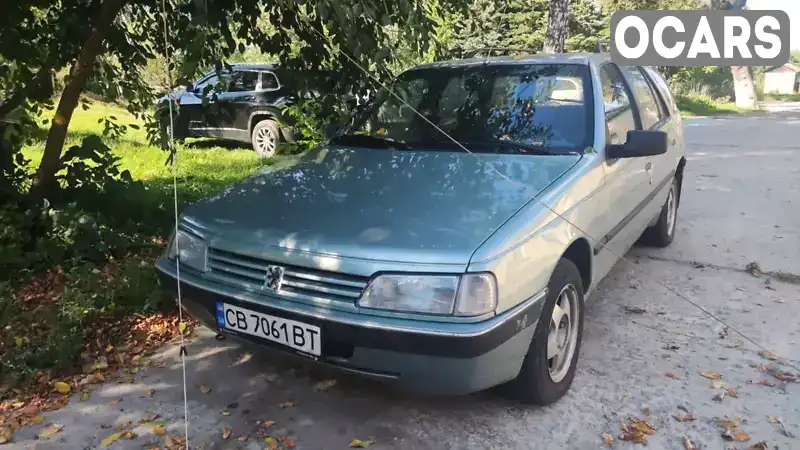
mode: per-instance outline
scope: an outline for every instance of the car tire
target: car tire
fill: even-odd
[[[573,381],[579,356],[583,329],[584,301],[583,282],[579,271],[572,261],[562,258],[557,264],[548,284],[548,293],[531,343],[518,376],[509,385],[514,398],[527,404],[546,405],[554,403],[566,394]]]
[[[251,139],[253,148],[261,157],[271,157],[276,155],[277,146],[280,140],[280,134],[278,124],[274,120],[266,119],[260,121],[254,126],[251,135]]]
[[[678,182],[678,178],[673,178],[669,193],[660,213],[656,224],[646,229],[642,235],[641,242],[646,245],[657,247],[666,247],[670,245],[674,238],[675,234],[680,194],[680,188]]]

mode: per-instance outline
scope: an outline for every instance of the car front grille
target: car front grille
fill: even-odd
[[[221,282],[253,291],[263,291],[280,296],[304,300],[345,302],[354,303],[367,285],[368,278],[364,277],[283,264],[213,248],[208,248],[207,276]],[[279,291],[274,291],[265,287],[268,265],[276,265],[284,268],[283,280]]]

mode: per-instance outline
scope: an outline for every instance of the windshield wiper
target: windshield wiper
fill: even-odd
[[[468,144],[485,145],[494,145],[505,148],[517,150],[521,153],[525,154],[542,155],[555,155],[572,154],[577,152],[566,152],[554,151],[543,146],[526,144],[510,140],[494,139],[489,140],[469,141],[464,144],[469,148]]]
[[[349,146],[372,148],[401,149],[405,150],[412,148],[409,144],[389,138],[363,134],[342,134],[331,139],[330,143]]]

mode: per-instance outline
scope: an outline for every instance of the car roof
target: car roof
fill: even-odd
[[[524,55],[526,54],[490,57],[475,57],[449,60],[423,64],[407,70],[412,70],[438,68],[452,68],[467,67],[484,64],[510,65],[515,64],[581,64],[585,65],[592,64],[600,64],[611,60],[608,53],[594,53],[584,52],[582,53],[540,54]]]
[[[274,62],[249,62],[245,63],[234,63],[229,65],[235,70],[273,70],[278,68],[278,64]]]

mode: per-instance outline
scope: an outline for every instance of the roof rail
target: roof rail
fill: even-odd
[[[480,48],[464,53],[464,58],[472,58],[477,57],[480,55],[484,55],[487,57],[492,56],[492,54],[506,56],[516,53],[517,54],[521,53],[528,54],[535,54],[539,52],[537,50],[522,48],[496,47],[488,47],[486,48]]]
[[[610,40],[598,40],[593,49],[593,53],[609,53],[610,51]]]

